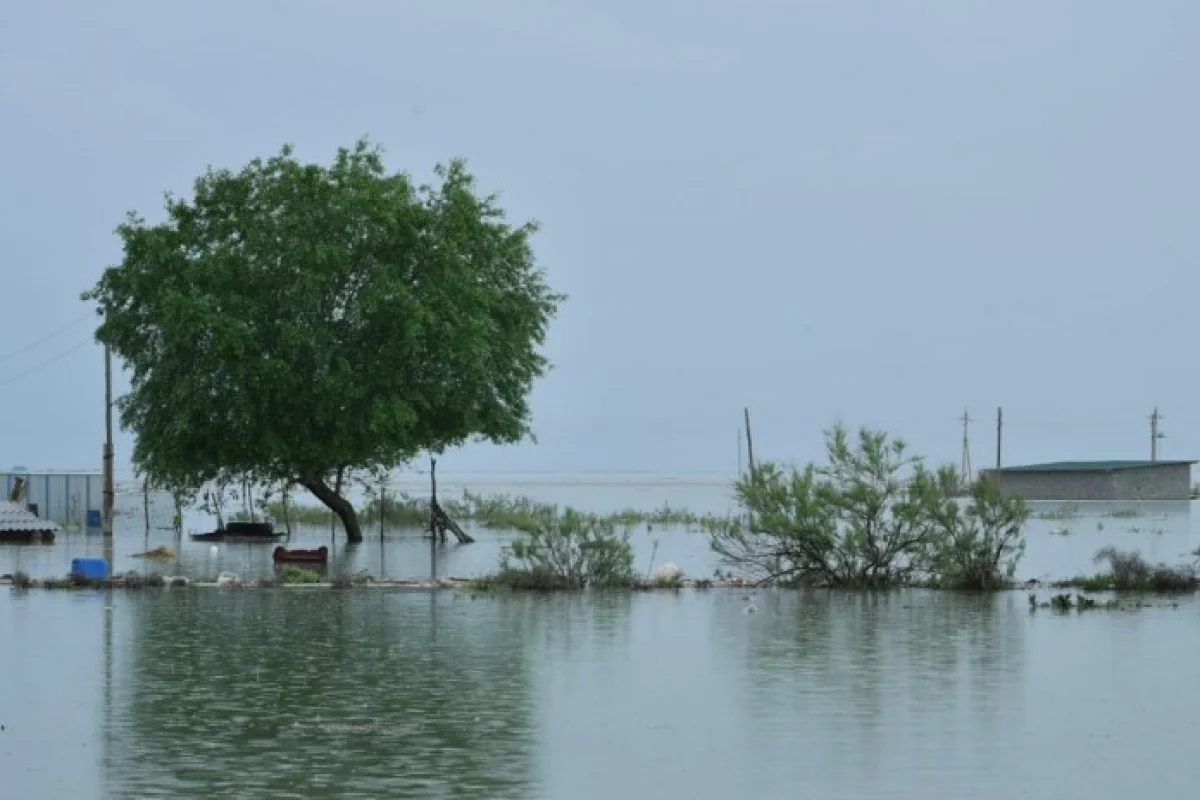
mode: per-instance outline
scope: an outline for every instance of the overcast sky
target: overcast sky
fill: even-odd
[[[874,0],[310,0],[165,3],[160,0],[43,0],[0,3],[0,234],[4,304],[0,316],[0,466],[98,467],[102,436],[102,357],[90,340],[89,320],[10,358],[86,312],[78,297],[120,253],[113,229],[128,209],[157,217],[164,189],[184,192],[207,165],[235,167],[293,141],[301,157],[324,161],[365,133],[385,146],[390,166],[424,177],[435,163],[465,156],[486,190],[499,190],[514,219],[542,221],[536,249],[555,287],[571,295],[548,341],[555,369],[535,390],[536,446],[470,448],[444,461],[453,470],[711,472],[735,469],[742,405],[751,406],[759,456],[803,460],[818,454],[821,430],[836,419],[887,427],[935,459],[958,460],[963,408],[971,410],[975,467],[994,462],[994,409],[1006,408],[1005,462],[1148,456],[1148,416],[1157,403],[1165,414],[1163,457],[1200,457],[1196,321],[1200,219],[1199,4],[1182,0]]]

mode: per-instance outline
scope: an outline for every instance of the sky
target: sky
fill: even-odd
[[[468,447],[445,456],[439,469],[460,471],[717,473],[736,470],[742,408],[750,407],[757,458],[800,462],[821,456],[823,430],[836,421],[885,428],[933,460],[959,462],[964,409],[969,411],[973,467],[995,463],[995,409],[1004,407],[1004,462],[1149,457],[1149,414],[1162,409],[1163,458],[1200,458],[1196,317],[1200,275],[1200,107],[1192,100],[1200,67],[1200,3],[1170,0],[1136,4],[1114,0],[588,0],[222,0],[185,4],[146,0],[47,0],[0,4],[0,416],[0,467],[99,468],[103,435],[103,362],[78,295],[122,255],[113,229],[130,209],[156,220],[165,190],[183,193],[207,166],[236,167],[294,142],[299,158],[324,162],[365,134],[385,147],[389,166],[425,178],[436,164],[463,156],[485,190],[497,190],[514,221],[539,220],[536,253],[554,288],[569,294],[545,347],[555,367],[533,392],[535,444]],[[121,433],[117,460],[126,463],[132,439]]]

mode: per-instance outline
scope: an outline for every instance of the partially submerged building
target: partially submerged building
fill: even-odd
[[[52,543],[60,526],[51,521],[42,519],[21,506],[4,500],[0,500],[0,543],[16,543],[20,544],[39,543]]]
[[[1189,501],[1192,486],[1191,469],[1195,461],[1136,461],[1066,461],[1008,467],[983,471],[984,477],[995,480],[1003,493],[1020,496],[1030,501]]]
[[[0,489],[3,493],[3,498],[14,500],[13,493],[19,482],[25,484],[22,500],[17,501],[20,506],[32,510],[37,517],[55,522],[64,527],[100,527],[103,492],[102,473],[98,471],[56,472],[48,471],[36,472],[20,469],[9,471],[0,471]]]

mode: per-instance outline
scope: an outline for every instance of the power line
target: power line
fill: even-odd
[[[94,312],[87,312],[79,318],[56,330],[16,350],[0,356],[0,363],[27,352],[48,341],[64,333],[89,318],[94,316]]]
[[[14,376],[4,381],[0,382],[0,388],[9,385],[25,378],[63,359],[93,342],[90,338],[79,343],[51,358],[24,372]]]

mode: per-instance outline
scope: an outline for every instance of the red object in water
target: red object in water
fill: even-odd
[[[287,549],[279,545],[273,552],[273,560],[275,564],[285,563],[326,564],[328,557],[328,548],[324,546],[314,550],[310,549]]]

